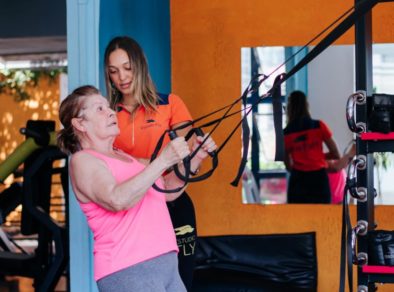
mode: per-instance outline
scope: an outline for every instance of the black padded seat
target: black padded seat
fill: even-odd
[[[304,292],[312,292],[317,291],[317,262],[315,232],[290,234],[256,235],[231,235],[199,237],[197,241],[196,254],[196,265],[192,292],[238,292],[242,291],[277,292],[289,291]]]

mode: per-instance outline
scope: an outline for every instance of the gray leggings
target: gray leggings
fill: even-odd
[[[168,253],[129,267],[113,273],[97,281],[98,288],[100,292],[108,292],[113,291],[120,292],[126,291],[163,292],[167,291],[176,292],[185,292],[186,289],[179,275],[177,254],[173,252]]]

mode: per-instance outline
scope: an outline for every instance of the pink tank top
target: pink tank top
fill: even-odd
[[[133,265],[172,251],[178,251],[175,235],[165,200],[165,194],[158,192],[151,187],[142,199],[130,209],[124,211],[114,212],[105,209],[93,202],[85,203],[79,202],[82,210],[87,218],[88,224],[92,231],[94,236],[94,276],[96,281],[110,274]],[[145,166],[134,159],[130,162],[127,162],[106,156],[91,150],[82,150],[106,162],[107,165],[117,182],[122,182],[139,173]],[[163,189],[163,183],[158,179],[155,183]]]

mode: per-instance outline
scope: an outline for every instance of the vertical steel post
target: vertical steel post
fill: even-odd
[[[368,11],[361,19],[355,23],[355,68],[356,90],[366,90],[367,96],[371,96],[373,87],[372,76],[372,11]],[[356,141],[357,155],[365,155],[367,158],[366,165],[366,169],[357,171],[357,187],[365,187],[367,190],[367,202],[357,202],[357,221],[364,220],[368,222],[368,230],[374,229],[374,191],[373,170],[374,166],[373,159],[373,153],[368,153],[368,141],[362,141],[358,135]],[[368,283],[368,276],[362,273],[361,266],[358,266],[358,286],[361,285],[367,286],[369,291],[373,291],[374,283]],[[367,105],[358,106],[356,111],[357,121],[367,122]],[[368,249],[368,241],[367,236],[358,236],[358,253],[363,252],[367,253]],[[356,6],[362,0],[355,0]]]

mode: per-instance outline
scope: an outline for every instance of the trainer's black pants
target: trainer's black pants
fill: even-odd
[[[326,170],[324,168],[319,170],[313,171],[306,171],[292,170],[290,174],[288,189],[288,203],[320,203],[322,204],[331,202],[331,194],[328,177]]]
[[[185,191],[181,196],[174,201],[167,203],[169,211],[174,228],[179,249],[178,258],[180,275],[188,291],[191,291],[195,261],[195,253],[197,234],[195,213],[193,204],[188,194]]]

